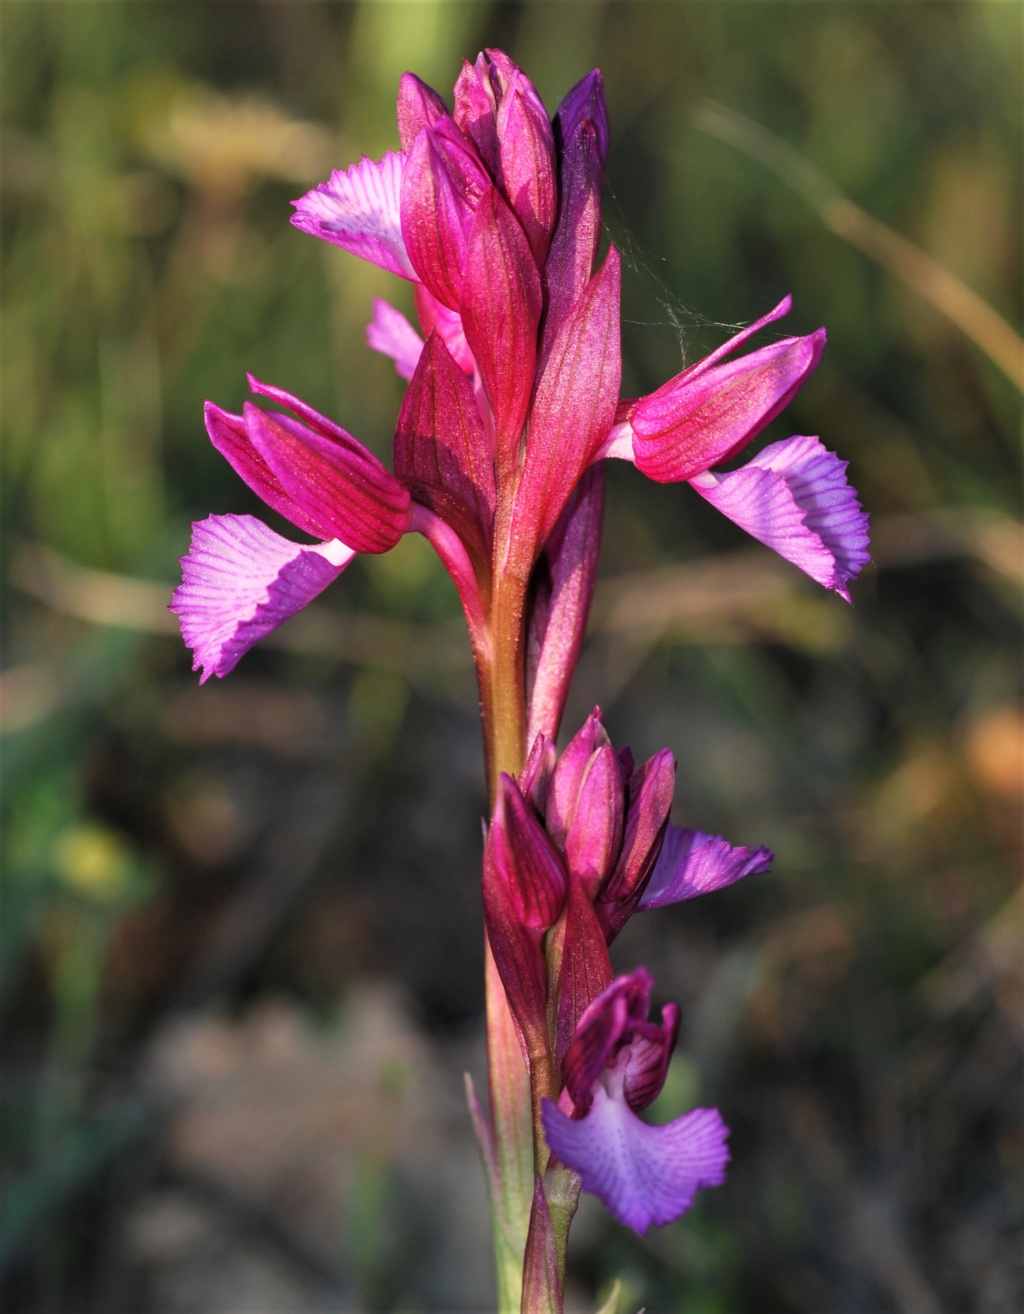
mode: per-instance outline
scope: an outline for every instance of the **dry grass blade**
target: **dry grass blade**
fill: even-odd
[[[826,175],[796,149],[768,129],[727,106],[705,100],[695,111],[696,126],[757,160],[800,195],[813,208],[828,229],[870,257],[919,294],[962,331],[1023,393],[1024,389],[1024,341],[1012,327],[970,287],[925,252],[850,200]]]

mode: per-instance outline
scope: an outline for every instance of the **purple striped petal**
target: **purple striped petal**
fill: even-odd
[[[594,1089],[594,1103],[585,1117],[575,1120],[560,1111],[550,1100],[543,1101],[542,1119],[549,1146],[558,1159],[581,1174],[583,1188],[597,1195],[620,1221],[643,1235],[651,1224],[662,1225],[679,1217],[690,1207],[697,1189],[722,1185],[729,1156],[726,1141],[729,1132],[716,1109],[697,1109],[664,1126],[652,1126],[642,1121],[627,1104],[620,1091],[610,1094],[599,1081]]]
[[[404,161],[403,154],[388,151],[379,162],[366,157],[345,171],[333,170],[330,179],[292,203],[297,209],[290,222],[299,229],[338,246],[388,271],[412,280],[416,279],[402,235],[400,200]]]
[[[184,641],[194,652],[193,671],[202,669],[201,684],[212,674],[222,678],[232,670],[247,650],[310,602],[348,566],[356,552],[337,540],[315,545],[300,545],[283,538],[251,515],[213,516],[194,524],[189,554],[182,558],[183,582],[174,592],[169,609],[178,614]]]
[[[869,560],[868,518],[845,476],[847,464],[825,448],[817,437],[794,437],[768,446],[740,469],[719,475],[709,472],[691,480],[693,488],[747,532],[805,571],[809,576],[849,601],[848,583]]]
[[[666,832],[660,853],[649,882],[638,904],[639,911],[666,906],[727,886],[750,874],[759,874],[771,870],[773,853],[763,845],[755,849],[730,845],[724,838],[688,828],[670,825]]]
[[[396,372],[405,379],[411,379],[423,348],[424,340],[402,313],[381,298],[374,298],[373,318],[367,326],[367,343],[370,348],[388,356],[394,361]]]

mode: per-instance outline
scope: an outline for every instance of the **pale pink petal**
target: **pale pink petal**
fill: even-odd
[[[594,1087],[594,1103],[584,1118],[573,1120],[548,1100],[543,1101],[543,1123],[549,1146],[558,1159],[582,1175],[582,1187],[598,1196],[616,1217],[642,1235],[651,1224],[660,1225],[673,1221],[689,1208],[698,1189],[723,1184],[729,1155],[726,1143],[728,1131],[716,1109],[697,1109],[664,1126],[652,1126],[642,1121],[620,1095],[609,1094],[600,1080]]]
[[[817,437],[796,437],[769,445],[738,470],[719,475],[709,472],[690,481],[698,492],[743,529],[809,574],[813,579],[849,600],[848,583],[868,561],[868,519],[845,475],[847,464],[828,451]]]
[[[202,670],[201,684],[212,674],[222,677],[230,672],[247,650],[310,602],[347,567],[356,553],[338,540],[306,546],[290,542],[250,515],[223,515],[194,523],[190,552],[181,559],[184,580],[172,596],[170,609],[178,614],[184,641],[194,652],[193,670]]]
[[[425,341],[402,313],[381,298],[373,298],[373,318],[367,326],[367,342],[370,348],[388,356],[394,361],[396,372],[407,380],[412,378]]]
[[[365,157],[346,171],[334,170],[329,179],[292,203],[297,209],[290,222],[299,229],[338,246],[388,271],[413,280],[417,278],[408,257],[402,233],[400,201],[404,156],[397,152],[389,152],[378,162]]]
[[[733,846],[721,837],[687,828],[670,825],[666,832],[660,853],[648,884],[638,904],[639,911],[670,905],[729,885],[748,875],[767,872],[771,867],[774,855],[764,845],[754,849],[744,846]]]

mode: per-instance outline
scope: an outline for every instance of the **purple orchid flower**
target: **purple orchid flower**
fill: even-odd
[[[571,1115],[549,1100],[544,1100],[542,1119],[551,1153],[581,1175],[583,1188],[596,1194],[619,1220],[643,1235],[650,1225],[672,1222],[689,1208],[698,1189],[721,1185],[725,1180],[728,1130],[716,1109],[696,1109],[663,1126],[652,1126],[636,1116],[661,1092],[681,1019],[676,1004],[664,1006],[661,1025],[647,1021],[653,980],[642,966],[629,975],[617,977],[584,1011],[564,1061],[565,1101],[572,1110]]]
[[[206,404],[210,440],[258,497],[315,541],[293,543],[251,516],[212,516],[197,523],[172,604],[203,680],[228,674],[251,646],[313,599],[361,552],[385,553],[410,531],[427,536],[455,583],[467,621],[478,677],[492,812],[484,849],[483,902],[487,938],[489,1113],[470,1100],[492,1187],[501,1310],[560,1309],[567,1230],[581,1183],[637,1232],[680,1216],[699,1188],[724,1181],[727,1132],[716,1110],[698,1109],[661,1128],[636,1116],[658,1095],[679,1027],[679,1009],[667,1004],[659,1024],[647,1020],[653,982],[644,968],[614,978],[608,948],[633,913],[680,902],[770,869],[772,854],[669,823],[676,763],[665,749],[637,767],[629,750],[614,751],[596,708],[560,756],[554,747],[595,586],[604,504],[603,461],[624,458],[657,482],[684,482],[746,531],[843,597],[867,559],[867,521],[840,460],[815,437],[796,436],[764,447],[739,468],[725,469],[788,404],[822,358],[824,329],[743,351],[749,339],[790,311],[790,299],[643,399],[621,399],[620,258],[612,244],[600,264],[601,192],[610,136],[601,75],[593,71],[569,91],[552,121],[527,76],[504,53],[490,49],[462,67],[451,104],[409,72],[400,81],[397,110],[400,149],[341,170],[294,203],[293,225],[410,282],[418,325],[378,298],[366,337],[408,383],[396,422],[390,471],[355,437],[296,397],[249,378],[257,398],[237,415]]]
[[[553,1050],[564,1109],[546,1101],[542,1120],[552,1154],[582,1176],[583,1189],[597,1193],[619,1219],[638,1230],[674,1219],[688,1207],[696,1188],[724,1181],[725,1129],[715,1110],[698,1110],[664,1128],[652,1128],[635,1117],[660,1091],[679,1026],[678,1008],[668,1005],[660,1027],[646,1021],[652,981],[644,968],[614,980],[607,948],[632,913],[681,901],[771,868],[771,851],[731,845],[720,837],[667,824],[676,766],[665,749],[637,769],[628,748],[615,753],[596,709],[560,756],[548,736],[539,734],[519,780],[503,775],[485,849],[483,896],[488,937],[528,1065]]]

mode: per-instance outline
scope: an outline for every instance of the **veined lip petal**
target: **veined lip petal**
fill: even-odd
[[[247,650],[312,600],[347,567],[357,553],[338,540],[312,545],[292,544],[251,515],[213,516],[195,523],[189,553],[181,559],[184,580],[171,597],[170,609],[178,614],[185,643],[194,650],[193,670],[202,670],[201,683],[214,674],[221,678],[230,672]]]
[[[346,170],[334,170],[330,178],[292,203],[297,209],[290,222],[300,230],[332,243],[393,273],[415,281],[416,275],[408,256],[402,232],[400,202],[405,156],[389,150],[379,162],[366,157]]]
[[[709,472],[691,481],[694,488],[708,501],[753,536],[802,569],[824,587],[832,588],[849,602],[848,584],[869,560],[868,519],[845,475],[847,464],[826,449],[817,437],[799,436],[769,445],[739,469],[719,475]]]
[[[721,837],[691,829],[669,825],[655,868],[637,907],[641,910],[659,908],[725,887],[748,875],[765,873],[771,869],[773,854],[764,845],[754,849],[744,846],[733,846]]]
[[[619,1089],[610,1091],[600,1081],[595,1085],[593,1105],[583,1119],[570,1118],[547,1099],[543,1102],[542,1119],[550,1150],[560,1161],[581,1174],[583,1189],[596,1194],[619,1220],[642,1235],[651,1226],[672,1222],[689,1208],[698,1189],[723,1184],[729,1155],[726,1143],[728,1131],[716,1109],[696,1109],[663,1126],[648,1125],[635,1114]]]

